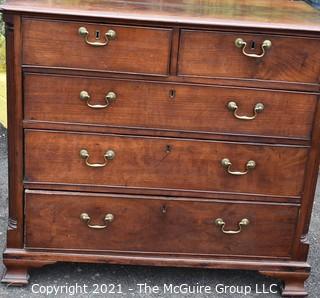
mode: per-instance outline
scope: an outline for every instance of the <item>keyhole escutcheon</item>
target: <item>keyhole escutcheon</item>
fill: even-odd
[[[176,96],[176,90],[172,89],[169,91],[169,97],[170,99],[174,99]]]
[[[165,146],[165,151],[166,153],[170,153],[172,150],[172,146],[168,144],[168,145]]]

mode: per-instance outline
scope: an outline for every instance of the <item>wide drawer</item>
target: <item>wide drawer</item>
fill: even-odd
[[[161,75],[167,75],[169,66],[171,43],[171,29],[114,25],[89,23],[48,21],[31,19],[24,19],[23,24],[23,63],[29,65],[35,65],[55,67],[62,67],[94,70],[114,72],[122,72]],[[81,36],[79,33],[80,28],[84,28],[88,31],[88,36]],[[115,36],[108,38],[105,34],[113,30]],[[88,44],[92,42],[106,44],[102,46],[96,46]],[[98,35],[101,39],[97,39]]]
[[[75,250],[96,250],[150,252],[185,254],[234,255],[275,257],[290,257],[298,211],[298,207],[287,204],[280,205],[264,203],[254,203],[237,202],[227,203],[222,201],[206,202],[146,197],[103,195],[80,193],[67,194],[69,193],[27,191],[25,203],[26,225],[26,248],[70,249]],[[221,219],[225,223],[224,227],[218,224],[217,219]]]
[[[49,75],[27,74],[25,78],[25,120],[32,120],[69,123],[82,123],[108,126],[133,127],[192,132],[250,135],[310,139],[317,96],[300,93],[243,89],[238,88],[216,87],[120,80]],[[237,110],[228,108],[229,102],[234,102],[238,106]],[[262,103],[262,110],[257,109]],[[116,97],[111,99],[110,94]]]
[[[308,151],[307,147],[272,145],[190,140],[163,138],[120,136],[92,134],[51,132],[27,130],[25,134],[25,178],[26,182],[92,185],[141,189],[217,192],[235,192],[284,196],[301,196],[303,181]],[[229,167],[226,159],[230,161]]]
[[[320,39],[262,34],[226,33],[206,31],[182,30],[181,34],[179,64],[179,74],[190,76],[217,77],[270,80],[275,81],[283,81],[313,83],[319,83],[320,75]],[[255,55],[263,57],[249,57],[248,55]],[[246,47],[243,42],[247,43]]]

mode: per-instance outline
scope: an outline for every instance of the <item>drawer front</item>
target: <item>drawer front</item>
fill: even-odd
[[[290,257],[298,208],[291,205],[232,203],[217,201],[211,203],[168,199],[155,199],[151,197],[143,197],[82,194],[53,193],[35,192],[26,193],[26,248],[40,248],[86,250],[128,251],[174,253],[265,256],[270,257]],[[220,218],[225,222],[224,228],[215,221]],[[229,234],[230,230],[239,233],[235,234]],[[239,224],[242,220],[241,231],[239,231]]]
[[[121,26],[102,24],[48,21],[25,19],[23,23],[23,64],[56,67],[62,67],[94,70],[114,72],[122,72],[161,75],[167,75],[169,65],[171,42],[171,30],[167,29],[148,28],[129,26]],[[98,42],[107,45],[101,46],[95,46],[91,45],[86,42],[86,36],[79,35],[79,28],[85,28],[88,32],[88,42]],[[114,30],[116,37],[108,39],[105,34],[110,30]],[[100,34],[100,39],[96,40],[96,34]]]
[[[251,79],[255,79],[312,83],[319,83],[320,75],[320,40],[318,39],[269,35],[254,35],[238,33],[226,33],[203,31],[199,31],[183,30],[181,35],[179,63],[179,74],[188,76],[221,77]],[[244,45],[237,47],[234,42],[239,38],[248,44],[244,49]],[[269,40],[271,41],[271,48],[265,46],[262,50],[262,45]],[[245,55],[262,55],[265,51],[263,57],[249,57]]]
[[[142,188],[146,189],[219,192],[235,192],[284,196],[300,196],[302,188],[308,149],[304,147],[282,146],[253,145],[204,141],[143,137],[118,136],[93,134],[49,132],[27,130],[25,142],[25,178],[27,182],[56,183],[98,185],[109,187]],[[228,173],[228,171],[245,173],[246,169],[248,173],[240,176]],[[228,166],[226,162],[226,157],[233,164]],[[91,167],[97,162],[101,167]],[[224,166],[221,164],[224,158]]]
[[[310,139],[317,96],[300,93],[250,90],[246,89],[182,85],[108,79],[86,78],[62,76],[27,74],[25,78],[25,119],[32,120],[71,123],[80,123],[113,126],[149,128],[194,132],[253,135]],[[235,102],[239,108],[235,111],[227,105],[231,102]],[[116,94],[116,100],[105,98],[111,93]],[[86,91],[87,98],[79,96]],[[258,111],[259,103],[264,108]],[[243,115],[250,118],[243,119]]]

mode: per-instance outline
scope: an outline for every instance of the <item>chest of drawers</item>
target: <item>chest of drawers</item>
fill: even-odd
[[[318,104],[320,89],[320,13],[301,2],[264,0],[260,1],[111,1],[63,1],[9,0],[3,7],[6,24],[8,80],[9,150],[9,214],[7,242],[3,260],[7,270],[1,281],[19,285],[28,283],[28,269],[62,261],[236,269],[249,269],[284,280],[283,296],[305,296],[304,282],[309,276],[307,237],[319,163],[320,113]]]

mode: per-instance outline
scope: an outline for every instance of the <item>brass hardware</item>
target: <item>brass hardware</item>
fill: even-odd
[[[172,89],[169,91],[169,97],[170,99],[174,99],[176,96],[176,90]]]
[[[242,231],[242,227],[245,227],[249,225],[250,223],[250,221],[246,218],[243,219],[238,223],[239,229],[235,231],[231,230],[225,230],[225,224],[226,224],[222,218],[218,218],[215,220],[215,224],[220,227],[221,227],[221,231],[226,234],[237,234],[241,232]]]
[[[236,102],[232,101],[230,101],[229,103],[228,101],[227,107],[229,111],[233,112],[234,117],[241,120],[253,120],[257,117],[258,113],[261,113],[264,109],[264,105],[263,103],[259,103],[255,104],[255,106],[253,110],[254,112],[253,116],[245,116],[243,115],[241,116],[237,114],[238,106]]]
[[[89,33],[86,27],[80,27],[78,31],[79,35],[85,38],[85,42],[90,45],[95,47],[99,47],[108,45],[110,41],[115,39],[117,35],[115,31],[110,29],[105,34],[105,42],[93,42],[89,41]]]
[[[114,219],[114,215],[112,214],[106,214],[104,218],[105,225],[91,225],[90,223],[91,219],[89,215],[87,213],[83,213],[80,215],[80,219],[85,222],[86,222],[88,227],[94,229],[102,229],[107,228],[109,223],[111,223]]]
[[[166,153],[170,153],[172,150],[172,146],[170,145],[166,145],[165,147],[165,151]]]
[[[164,205],[161,207],[161,211],[163,214],[167,213],[167,209],[166,205]]]
[[[249,170],[251,170],[255,168],[256,166],[256,162],[252,160],[249,160],[246,164],[246,171],[241,172],[239,171],[232,171],[231,169],[232,165],[231,161],[227,158],[225,158],[221,160],[221,165],[226,169],[229,174],[239,176],[248,174]]]
[[[271,48],[272,44],[273,43],[269,40],[264,40],[261,46],[262,52],[261,54],[257,54],[249,53],[246,52],[247,42],[246,42],[241,38],[237,38],[235,41],[235,43],[236,47],[241,48],[242,48],[242,52],[245,56],[255,58],[259,58],[263,57],[266,53],[266,50]]]
[[[80,99],[84,101],[86,101],[87,106],[94,109],[101,109],[106,108],[113,102],[117,99],[117,95],[116,93],[112,91],[108,92],[106,96],[105,97],[106,104],[104,105],[94,104],[90,104],[90,100],[91,96],[90,95],[87,91],[84,90],[80,92]]]
[[[105,167],[109,162],[115,158],[115,153],[113,150],[109,150],[105,152],[104,157],[105,162],[103,163],[90,163],[89,160],[90,156],[88,151],[85,149],[81,149],[80,152],[80,157],[84,159],[87,166],[89,167],[98,168]]]

